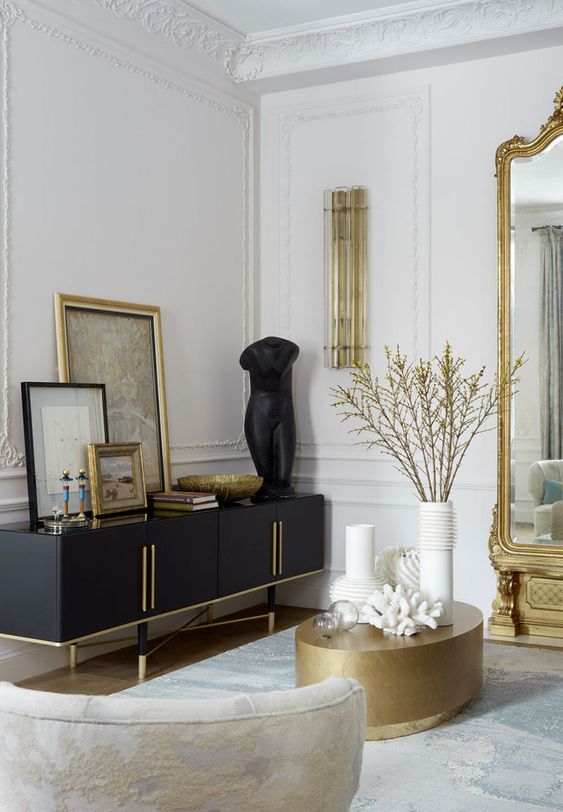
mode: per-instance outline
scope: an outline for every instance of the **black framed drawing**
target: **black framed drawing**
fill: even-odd
[[[34,522],[53,517],[54,508],[62,509],[63,487],[61,480],[63,470],[70,471],[69,510],[71,514],[79,510],[78,482],[76,478],[81,468],[88,471],[88,444],[94,442],[107,442],[108,435],[105,384],[34,382],[21,382],[30,520]],[[91,510],[90,481],[86,481],[85,510]]]

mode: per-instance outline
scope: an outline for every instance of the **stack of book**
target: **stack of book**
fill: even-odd
[[[160,511],[170,511],[191,512],[219,507],[215,494],[211,493],[173,491],[171,492],[159,492],[148,494],[148,504],[153,510]]]

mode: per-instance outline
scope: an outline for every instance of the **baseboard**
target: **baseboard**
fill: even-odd
[[[68,651],[57,648],[45,646],[22,644],[21,650],[9,650],[5,652],[0,652],[0,680],[15,683],[61,667],[68,662]]]
[[[328,608],[330,603],[329,588],[334,579],[344,573],[335,571],[325,571],[316,575],[282,584],[276,590],[276,600],[279,604],[324,610]]]

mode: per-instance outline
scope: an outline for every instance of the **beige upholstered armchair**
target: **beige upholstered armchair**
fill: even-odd
[[[322,683],[287,691],[238,695],[214,700],[141,699],[117,696],[101,697],[53,694],[19,688],[0,682],[0,809],[6,812],[114,812],[166,812],[188,810],[243,810],[247,812],[343,812],[348,809],[359,783],[365,727],[365,701],[362,687],[353,680],[335,676]]]
[[[533,463],[529,468],[528,489],[534,500],[534,529],[536,537],[544,536],[551,533],[552,519],[552,504],[544,504],[544,496],[545,480],[551,480],[559,482],[563,482],[563,460],[544,460]]]

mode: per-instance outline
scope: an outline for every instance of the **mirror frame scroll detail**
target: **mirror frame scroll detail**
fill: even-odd
[[[511,536],[511,434],[511,399],[508,395],[499,407],[497,453],[498,457],[497,504],[493,509],[493,520],[489,540],[489,555],[497,580],[496,595],[492,605],[493,611],[489,621],[490,634],[512,637],[522,633],[563,638],[563,546],[516,543]],[[563,86],[554,97],[555,110],[532,141],[526,142],[524,137],[516,135],[499,146],[496,153],[498,298],[497,303],[498,374],[500,379],[508,374],[511,367],[511,334],[512,326],[511,303],[511,190],[510,173],[512,161],[516,158],[526,158],[538,155],[558,137],[563,135]]]

